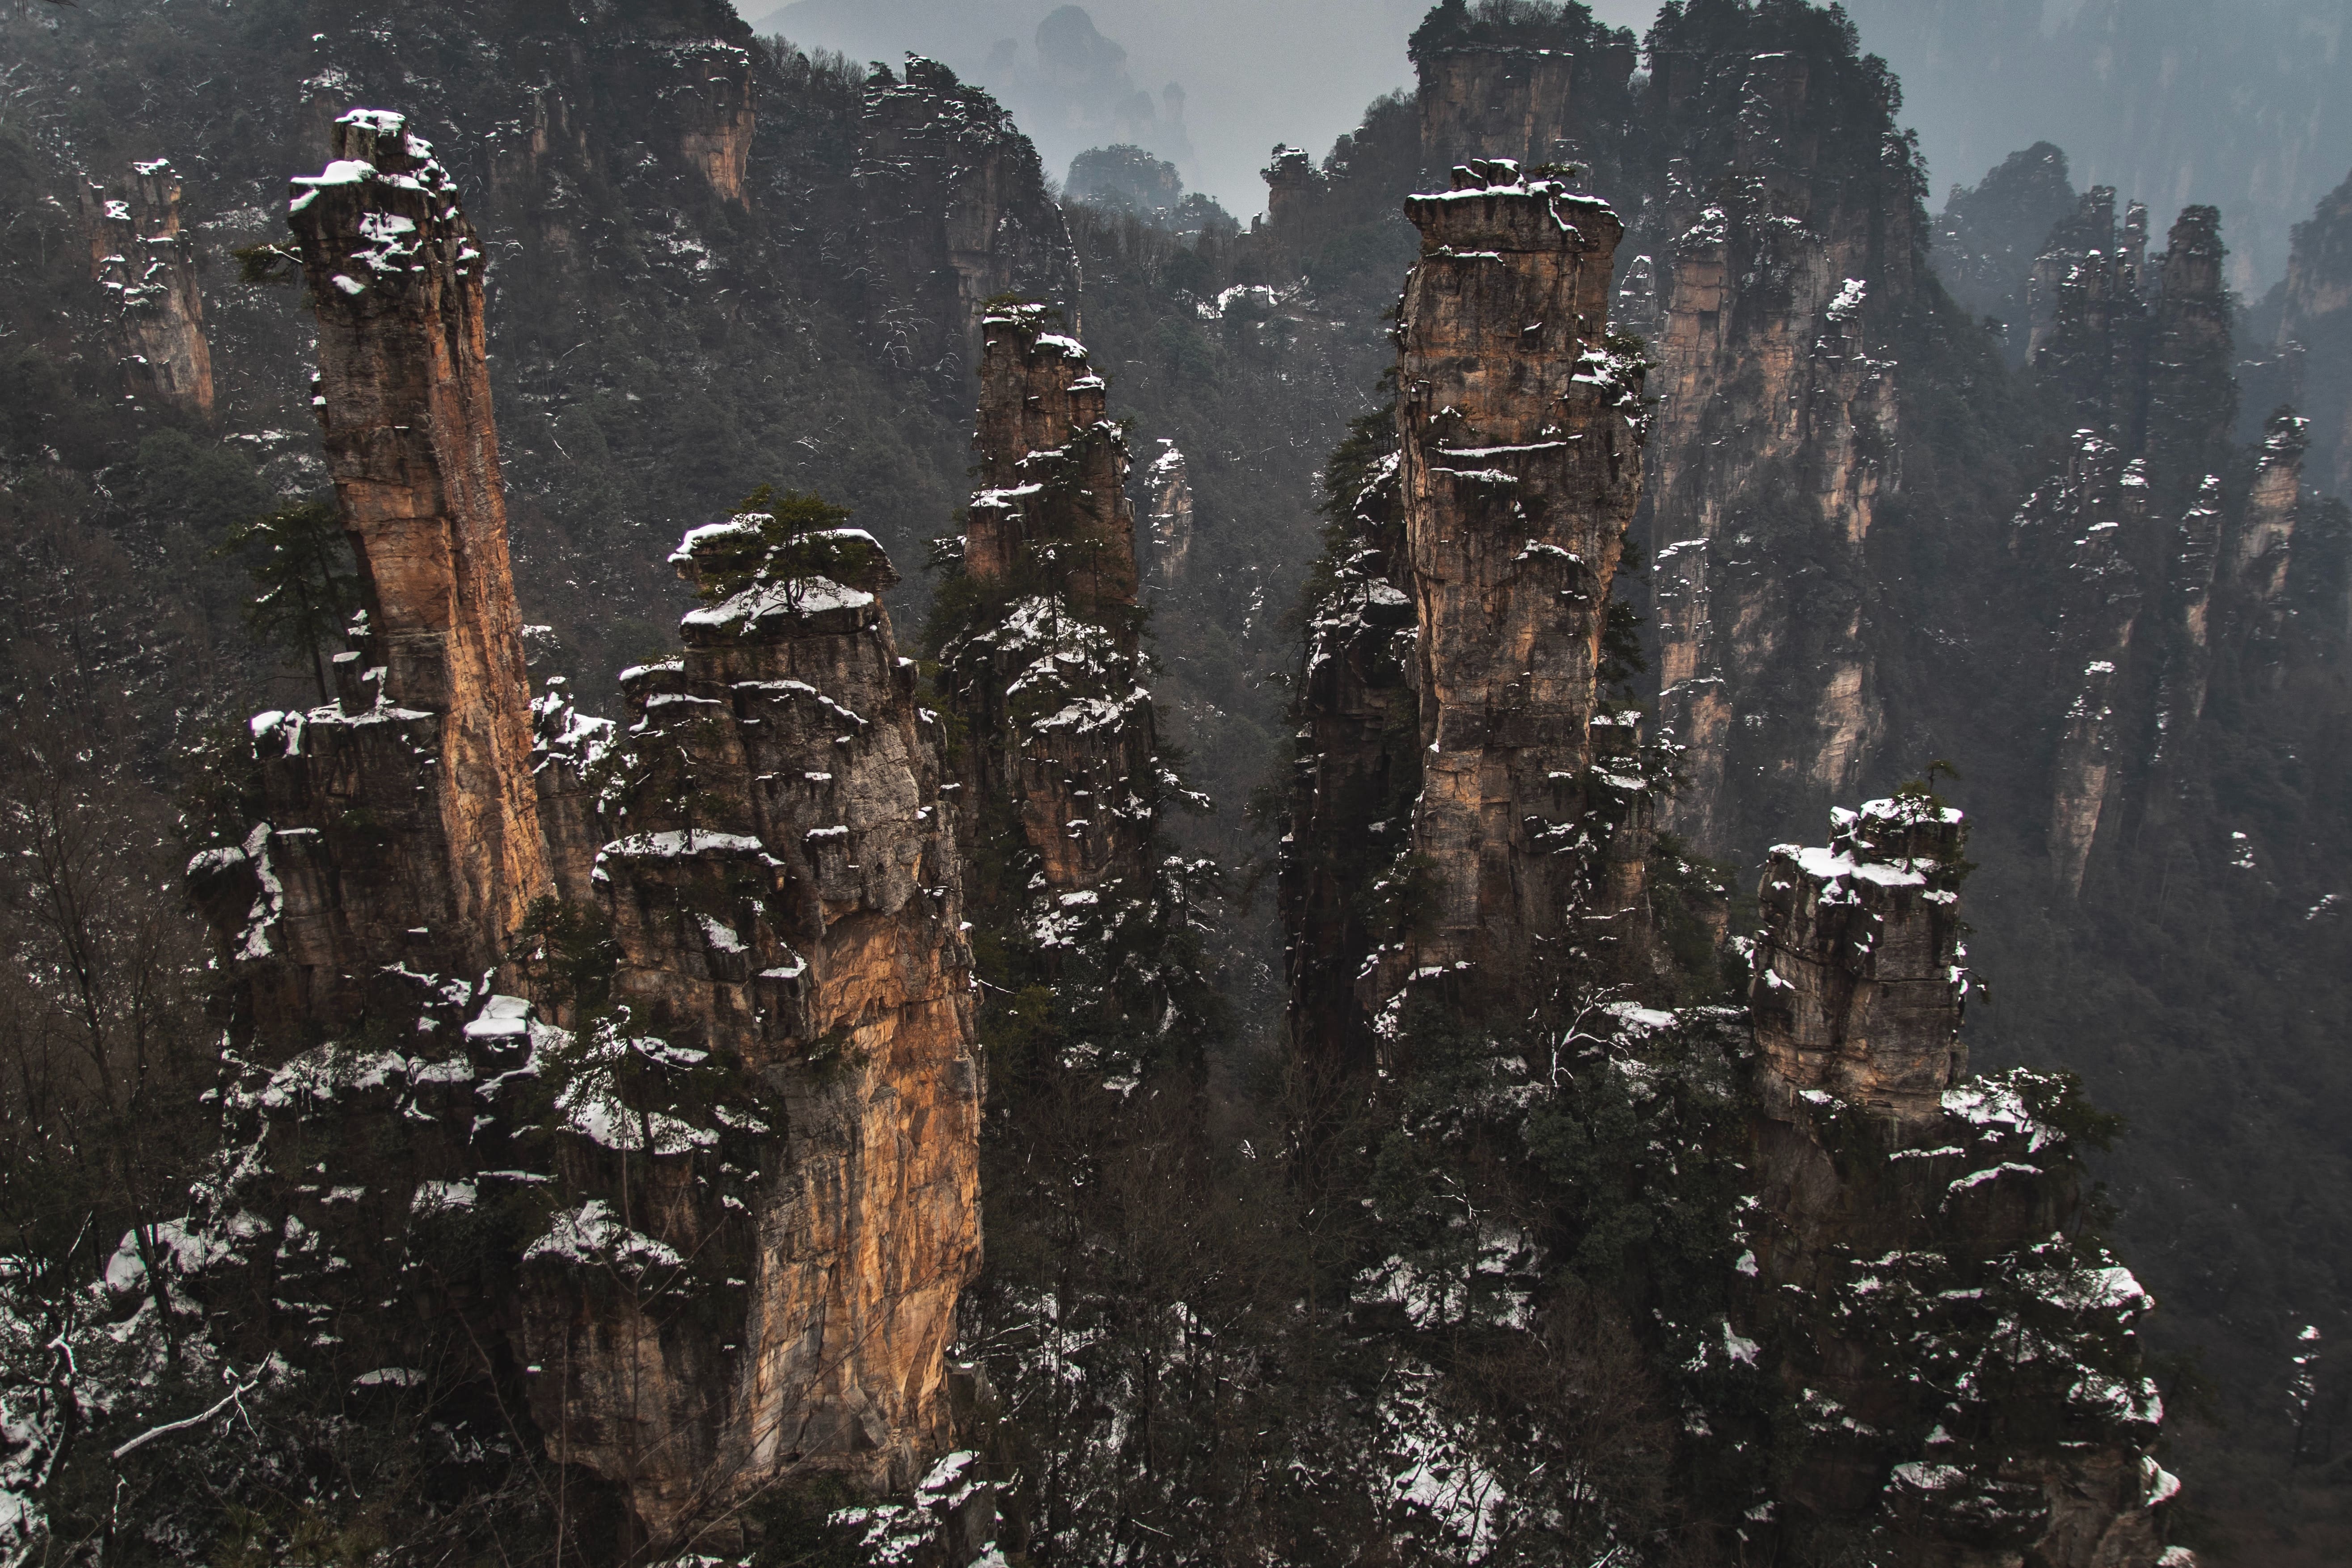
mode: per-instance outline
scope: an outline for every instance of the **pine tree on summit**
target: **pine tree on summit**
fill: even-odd
[[[232,529],[217,553],[251,552],[247,569],[259,594],[244,607],[245,621],[257,637],[310,662],[321,704],[331,700],[325,667],[329,650],[340,642],[349,620],[360,605],[358,577],[337,510],[331,501],[310,501],[257,517]]]

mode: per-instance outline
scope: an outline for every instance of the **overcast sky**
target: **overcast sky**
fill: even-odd
[[[1277,141],[1324,153],[1338,134],[1353,128],[1370,100],[1412,82],[1404,41],[1432,0],[1079,0],[1102,35],[1125,47],[1135,87],[1156,95],[1171,80],[1185,89],[1185,125],[1195,153],[1186,176],[1244,220],[1263,209],[1265,186],[1257,174]],[[983,63],[995,38],[1013,38],[1027,48],[1037,22],[1066,0],[807,0],[781,28],[796,42],[846,49],[865,58],[908,49],[937,55],[966,74],[984,80]],[[1048,125],[1024,122],[1057,179],[1085,143]],[[1643,30],[1655,12],[1655,0],[1594,0],[1594,13],[1609,22]],[[735,0],[740,11],[764,31],[783,0]]]

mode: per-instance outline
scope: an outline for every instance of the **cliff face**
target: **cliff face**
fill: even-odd
[[[866,86],[856,182],[872,213],[887,216],[873,237],[873,265],[909,312],[885,347],[917,365],[979,363],[986,302],[1007,294],[1060,301],[1073,298],[1078,280],[1066,225],[1048,196],[1034,148],[992,99],[935,61],[909,55],[901,77],[880,66]]]
[[[196,857],[189,881],[224,942],[241,1071],[228,1117],[247,1154],[211,1197],[227,1271],[276,1292],[269,1333],[310,1332],[305,1370],[345,1382],[439,1363],[461,1342],[463,1398],[536,1421],[499,1436],[582,1471],[583,1507],[617,1497],[629,1524],[615,1550],[740,1536],[730,1506],[781,1479],[824,1472],[867,1489],[907,1487],[947,1443],[955,1301],[978,1266],[978,1093],[957,847],[940,781],[939,740],[876,595],[896,578],[864,532],[754,513],[693,532],[675,559],[708,602],[684,620],[685,657],[627,672],[628,730],[581,715],[556,684],[534,705],[525,688],[483,351],[480,251],[440,167],[397,115],[358,110],[337,121],[336,161],[296,187],[290,213],[320,317],[320,417],[367,600],[358,648],[337,658],[338,703],[257,720],[257,817],[243,842]]]
[[[1886,723],[1864,604],[1867,542],[1884,500],[1898,485],[1896,367],[1882,344],[1912,295],[1927,237],[1911,170],[1892,137],[1893,83],[1820,19],[1696,5],[1661,29],[1644,111],[1667,153],[1637,242],[1657,268],[1654,390],[1659,397],[1644,526],[1659,565],[1653,582],[1661,721],[1684,746],[1690,787],[1664,808],[1663,822],[1710,854],[1761,841],[1770,822],[1853,790],[1885,735]],[[1797,584],[1776,563],[1801,559],[1816,568]]]
[[[215,411],[214,376],[192,242],[181,230],[180,181],[165,159],[132,164],[131,179],[120,197],[95,182],[81,182],[82,217],[91,247],[91,277],[106,290],[113,307],[127,392],[134,398],[145,398],[210,419]]]
[[[1958,813],[1918,794],[1838,812],[1829,847],[1776,848],[1758,895],[1764,921],[1749,997],[1758,1048],[1756,1152],[1761,1224],[1750,1226],[1742,1329],[1761,1342],[1801,1419],[1774,1531],[1799,1539],[1824,1522],[1860,1521],[1906,1562],[1986,1564],[2023,1560],[2079,1567],[2156,1563],[2162,1545],[2155,1510],[2179,1489],[2149,1454],[2161,1405],[2140,1367],[2134,1327],[2153,1303],[2101,1245],[2074,1232],[2080,1163],[2063,1082],[2025,1072],[1969,1080],[1958,1031],[1969,984],[1957,902],[1967,838]]]
[[[942,652],[955,709],[966,728],[962,811],[972,833],[992,832],[990,812],[1010,805],[1045,888],[1070,896],[1145,873],[1156,799],[1153,710],[1140,677],[1134,528],[1125,434],[1105,416],[1105,388],[1076,340],[1049,331],[1041,307],[993,310],[986,319],[976,436],[982,487],[972,497],[960,551],[966,617]]]

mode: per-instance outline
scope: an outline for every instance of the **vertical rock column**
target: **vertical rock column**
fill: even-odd
[[[1750,1528],[1801,1543],[1824,1526],[1839,1540],[1857,1527],[1885,1542],[1885,1560],[1913,1563],[2037,1562],[2071,1568],[2154,1568],[2161,1544],[2156,1508],[2179,1489],[2150,1455],[2161,1407],[2141,1365],[2136,1327],[2154,1303],[2096,1239],[2077,1235],[2080,1112],[2068,1079],[2021,1071],[1970,1080],[1958,1032],[1968,985],[1957,889],[1967,870],[1961,814],[1919,793],[1836,812],[1829,846],[1774,848],[1758,895],[1764,925],[1754,957],[1757,1213],[1749,1223],[1737,1330],[1781,1380],[1796,1424],[1773,1435],[1780,1494]]]
[[[961,570],[975,601],[966,624],[942,650],[954,705],[967,726],[963,811],[976,832],[990,803],[1010,802],[1047,889],[1073,894],[1146,870],[1156,800],[1153,709],[1140,681],[1134,521],[1127,492],[1129,458],[1124,433],[1106,417],[1104,385],[1076,340],[1048,331],[1039,307],[993,310],[985,321],[977,441],[982,488],[973,496],[961,544]]]
[[[335,122],[332,160],[320,176],[296,181],[289,215],[320,322],[318,408],[338,500],[362,568],[366,623],[361,663],[383,704],[441,715],[432,788],[449,871],[446,890],[452,953],[474,973],[493,964],[531,900],[551,887],[531,783],[532,716],[509,563],[503,496],[485,351],[482,253],[444,169],[397,113],[359,110]]]
[[[148,397],[209,419],[215,397],[193,247],[180,226],[180,183],[167,160],[132,164],[132,178],[125,196],[111,196],[100,184],[83,183],[83,209],[92,245],[92,276],[109,293],[116,309],[127,390],[133,398]]]
[[[981,1262],[977,1161],[979,1093],[959,855],[941,790],[936,721],[917,708],[913,662],[898,656],[878,593],[897,578],[878,545],[860,530],[784,533],[772,516],[750,514],[693,531],[673,559],[707,601],[683,621],[684,656],[627,671],[622,681],[635,720],[616,744],[612,822],[627,832],[604,844],[592,874],[617,955],[611,1016],[583,1045],[589,1068],[558,1091],[561,1180],[575,1203],[525,1252],[522,1319],[535,1414],[551,1451],[593,1468],[622,1489],[655,1541],[671,1544],[747,1494],[791,1479],[829,1474],[864,1489],[907,1487],[947,1446],[956,1302]],[[628,1064],[634,1078],[597,1077],[604,1062]],[[614,1272],[637,1281],[635,1294],[611,1288]]]
[[[1426,932],[1383,957],[1382,992],[1391,994],[1412,971],[1474,964],[1507,983],[1568,958],[1620,904],[1589,897],[1601,832],[1594,812],[1611,781],[1594,769],[1595,745],[1596,679],[1612,578],[1639,495],[1643,430],[1640,367],[1607,348],[1607,311],[1620,221],[1607,205],[1495,162],[1456,171],[1454,191],[1407,200],[1423,250],[1404,289],[1400,327],[1400,489],[1410,587],[1419,634],[1415,653],[1424,784],[1412,835],[1428,880]]]

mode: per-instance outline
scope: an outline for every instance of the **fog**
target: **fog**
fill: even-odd
[[[893,62],[907,50],[935,56],[1001,97],[1037,142],[1049,172],[1060,179],[1076,153],[1112,139],[1135,141],[1177,163],[1191,188],[1210,193],[1244,221],[1265,207],[1260,171],[1276,142],[1305,146],[1320,156],[1336,136],[1355,127],[1368,102],[1412,80],[1404,42],[1431,0],[1083,0],[1083,9],[1103,38],[1122,49],[1128,92],[1150,95],[1156,113],[1139,135],[1116,114],[1108,80],[1089,90],[1066,68],[1049,77],[1035,40],[1038,25],[1066,0],[806,0],[771,11],[762,0],[737,0],[739,7],[761,32],[779,32],[799,43]],[[1602,0],[1595,15],[1642,30],[1656,10],[1654,0]],[[1171,82],[1182,89],[1181,143],[1171,135],[1163,89]]]
[[[2352,166],[2352,95],[2342,91],[2352,0],[1847,0],[1866,49],[1884,55],[1904,79],[1906,124],[1919,131],[1936,208],[1953,184],[1972,184],[2006,153],[2047,138],[2069,153],[2076,186],[2107,182],[2154,207],[2160,234],[2184,202],[2211,202],[2225,213],[2234,286],[2252,298],[2284,272],[2288,231]],[[1411,84],[1404,43],[1430,0],[803,0],[772,10],[769,0],[737,0],[756,27],[866,60],[929,53],[996,94],[1037,142],[1050,174],[1060,179],[1079,151],[1120,141],[1146,146],[1244,221],[1265,205],[1259,172],[1277,141],[1323,153],[1376,96]],[[1655,13],[1655,0],[1597,0],[1596,16],[1640,33]]]

